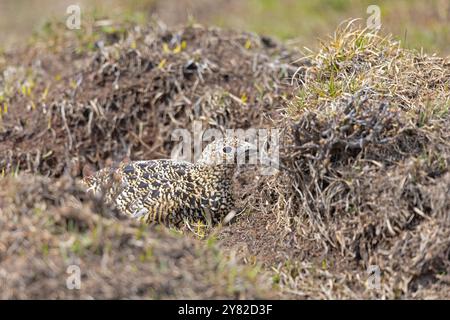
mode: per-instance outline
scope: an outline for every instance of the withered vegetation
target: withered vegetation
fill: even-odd
[[[16,178],[7,176],[0,181],[0,224],[1,228],[0,239],[0,299],[27,299],[31,298],[52,299],[168,299],[205,299],[256,299],[272,297],[270,280],[260,272],[259,266],[243,266],[233,254],[222,254],[213,239],[205,243],[160,228],[142,225],[129,219],[118,219],[113,208],[109,208],[99,199],[89,198],[83,189],[68,176],[58,179],[53,179],[23,174]],[[76,272],[79,267],[81,278],[79,290],[75,287]]]
[[[254,206],[255,221],[262,210],[269,222],[254,221],[256,227],[261,229],[261,235],[269,241],[265,251],[276,252],[278,257],[270,263],[279,263],[277,277],[285,291],[299,297],[319,298],[423,298],[448,297],[450,261],[450,123],[449,118],[450,96],[450,60],[404,49],[393,39],[355,27],[352,22],[337,30],[333,37],[323,43],[320,51],[308,57],[310,64],[299,68],[297,74],[298,86],[296,98],[285,105],[281,124],[286,130],[282,160],[287,171],[279,176],[263,180],[250,199]],[[377,266],[381,272],[380,289],[373,289],[368,282],[370,266]],[[254,251],[266,257],[258,244],[265,241],[246,239]],[[262,204],[261,199],[271,199]],[[245,234],[244,223],[240,227]],[[272,230],[266,236],[263,231]]]
[[[391,37],[358,28],[354,22],[343,25],[308,57],[271,39],[250,34],[191,26],[172,31],[159,24],[104,35],[86,52],[77,49],[86,39],[60,38],[51,46],[38,47],[23,59],[27,67],[20,68],[17,55],[3,56],[1,87],[0,169],[3,173],[0,201],[0,276],[9,277],[7,297],[44,297],[39,290],[61,297],[168,297],[243,298],[272,297],[266,290],[275,285],[280,298],[449,298],[450,286],[450,113],[450,59],[405,49]],[[87,163],[100,167],[123,158],[142,159],[168,157],[173,146],[170,134],[177,128],[190,129],[194,120],[201,120],[205,128],[282,128],[281,171],[275,176],[259,176],[257,169],[241,176],[237,184],[240,204],[247,209],[230,225],[215,227],[204,240],[195,239],[189,231],[177,237],[160,228],[140,226],[133,222],[116,217],[114,210],[83,194],[72,180],[80,178],[80,168]],[[64,287],[65,268],[70,261],[77,261],[86,269],[86,289],[77,296]],[[380,286],[372,289],[368,271],[375,267],[381,271]],[[162,271],[155,266],[170,265],[170,271]],[[131,267],[133,275],[121,271]],[[229,253],[238,251],[236,258]]]
[[[185,237],[175,236],[159,228],[146,228],[116,215],[113,208],[106,208],[99,199],[93,199],[83,193],[73,180],[80,180],[82,166],[90,164],[100,168],[112,161],[119,161],[127,156],[133,159],[169,158],[173,143],[170,135],[176,128],[190,129],[194,120],[202,121],[204,128],[247,128],[251,126],[269,126],[274,111],[289,94],[289,79],[297,69],[289,63],[300,56],[271,39],[249,34],[192,26],[172,31],[156,23],[144,28],[118,29],[114,33],[98,30],[99,36],[92,45],[90,36],[53,34],[19,52],[6,53],[3,57],[1,85],[0,160],[1,187],[0,204],[0,261],[2,298],[227,298],[270,298],[272,285],[257,263],[247,266],[232,251],[220,252],[213,235],[201,243],[188,231]],[[82,276],[82,291],[66,289],[67,267],[72,264],[80,265]],[[81,51],[86,46],[92,50]]]
[[[299,57],[271,40],[251,34],[243,34],[193,26],[178,30],[169,30],[155,24],[143,29],[131,29],[122,40],[108,46],[100,39],[95,44],[97,49],[80,56],[75,49],[61,51],[65,61],[73,57],[77,62],[77,66],[66,65],[72,70],[59,73],[50,67],[50,60],[44,66],[39,57],[33,57],[32,62],[40,66],[36,71],[31,64],[27,70],[10,66],[3,82],[7,92],[19,90],[25,93],[5,98],[10,107],[2,124],[0,155],[0,167],[11,173],[17,165],[21,170],[53,176],[58,176],[67,171],[77,175],[84,164],[89,163],[102,168],[107,160],[118,161],[127,156],[133,159],[147,159],[168,157],[174,144],[170,137],[175,129],[183,128],[191,130],[193,120],[201,120],[206,126],[219,128],[263,126],[273,114],[274,106],[279,105],[283,98],[288,95],[287,85],[296,68],[288,63]],[[69,47],[77,48],[79,40],[69,39],[75,43]]]

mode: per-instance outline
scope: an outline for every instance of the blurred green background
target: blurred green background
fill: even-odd
[[[378,5],[381,10],[381,20],[383,32],[393,34],[402,41],[405,47],[423,49],[427,52],[437,52],[445,55],[450,54],[450,0],[367,0],[251,0],[121,0],[78,0],[0,0],[0,39],[2,47],[8,47],[24,41],[35,31],[42,27],[49,18],[64,22],[66,18],[66,9],[69,4],[80,4],[82,11],[82,23],[93,19],[108,18],[143,23],[153,17],[162,19],[167,25],[177,25],[192,21],[204,24],[255,32],[280,38],[302,47],[315,48],[318,38],[324,38],[334,30],[341,21],[351,18],[361,18],[364,22],[370,15],[366,12],[368,5]]]

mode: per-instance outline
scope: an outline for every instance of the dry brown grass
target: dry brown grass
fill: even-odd
[[[90,198],[71,178],[52,179],[28,175],[0,179],[0,299],[7,299],[75,299],[168,299],[256,299],[273,297],[270,281],[257,265],[246,266],[232,254],[222,254],[212,239],[202,243],[190,237],[183,237],[166,229],[141,225],[128,219],[119,219],[113,215],[115,209],[106,207],[101,199]],[[69,265],[78,265],[81,270],[81,290],[69,290],[66,286],[66,281],[70,275],[67,271]]]
[[[194,120],[202,121],[205,129],[209,127],[223,128],[268,125],[275,109],[289,92],[287,79],[296,69],[287,62],[296,57],[280,45],[255,35],[194,26],[171,31],[155,24],[143,29],[127,29],[100,35],[103,45],[91,51],[79,51],[90,39],[57,34],[34,45],[31,49],[7,54],[1,71],[10,70],[10,75],[1,72],[0,91],[9,110],[2,113],[0,131],[0,267],[4,298],[271,298],[271,285],[257,263],[246,266],[231,251],[221,252],[212,235],[200,243],[187,229],[184,236],[174,236],[168,231],[144,227],[126,220],[116,220],[113,208],[107,208],[97,199],[89,199],[73,182],[81,176],[80,168],[87,162],[101,168],[109,161],[120,160],[128,154],[133,160],[168,157],[172,148],[171,133],[176,128],[190,129]],[[84,273],[81,292],[65,289],[66,268],[71,263],[79,264]],[[71,60],[75,63],[65,70],[63,65]]]
[[[53,79],[63,68],[49,68],[46,63],[28,74],[34,79],[34,94],[12,94],[5,97],[10,109],[2,118],[0,133],[0,164],[5,176],[26,171],[36,176],[20,175],[2,179],[0,266],[10,273],[17,272],[6,297],[38,297],[40,288],[50,288],[54,297],[75,297],[64,290],[57,290],[65,274],[66,261],[58,252],[60,246],[70,240],[87,241],[86,248],[72,256],[83,259],[96,277],[87,280],[89,290],[79,297],[268,297],[266,276],[256,276],[252,266],[262,263],[280,289],[279,298],[448,298],[450,240],[450,131],[449,127],[450,65],[448,60],[405,49],[392,39],[348,24],[343,26],[314,53],[293,66],[287,63],[299,57],[297,52],[258,36],[192,26],[176,30],[167,30],[157,25],[120,32],[92,52],[78,52],[79,40],[59,38],[55,46],[67,43],[69,49],[53,48],[49,56],[45,47],[28,60],[30,71],[37,68],[32,63],[36,56],[62,61],[76,59],[77,63],[58,81]],[[202,243],[187,233],[181,238],[138,226],[129,221],[117,221],[112,211],[79,192],[63,173],[79,178],[82,164],[90,163],[99,167],[128,155],[133,159],[155,158],[168,155],[171,149],[170,132],[176,128],[189,128],[197,118],[205,125],[219,128],[278,127],[283,129],[282,170],[278,176],[261,177],[250,171],[236,182],[240,205],[247,205],[247,210],[228,226],[216,228]],[[163,263],[174,265],[173,274],[137,262],[135,275],[111,279],[101,267],[104,247],[112,246],[110,267],[116,274],[127,268],[130,256],[141,256],[150,243],[155,244],[155,254]],[[237,263],[222,270],[212,263],[216,258],[207,243],[216,237],[220,240],[219,250],[238,251],[239,260],[249,264],[248,268]],[[381,270],[381,287],[375,291],[367,286],[367,267],[376,264]],[[226,279],[230,274],[238,282],[236,291],[228,292]],[[98,246],[94,230],[99,223],[106,232]],[[134,245],[133,232],[143,233],[142,247]],[[26,79],[21,78],[9,84],[20,91]],[[49,83],[51,87],[45,100],[32,100],[42,94]],[[11,55],[6,58],[13,67],[18,58]],[[290,88],[285,81],[292,76],[296,86]],[[167,288],[159,279],[171,279]],[[28,279],[29,269],[39,275]],[[203,256],[207,257],[203,264],[196,259]],[[69,224],[81,230],[69,230]],[[228,260],[226,253],[220,259]]]
[[[279,239],[295,239],[283,248],[289,258],[278,269],[280,281],[286,292],[308,298],[360,298],[364,297],[401,298],[424,297],[423,291],[434,297],[445,297],[449,287],[448,281],[450,245],[450,186],[449,175],[450,153],[449,107],[450,103],[450,67],[448,60],[400,48],[398,43],[367,30],[359,30],[351,22],[338,30],[330,40],[323,43],[320,51],[309,57],[310,65],[301,67],[297,73],[299,85],[297,98],[286,106],[282,126],[288,128],[282,159],[289,172],[264,182],[267,186],[251,199],[256,210],[260,210],[262,200],[270,193],[277,201],[265,204],[266,210],[275,214],[271,222],[278,224]],[[378,265],[382,273],[381,288],[377,290],[368,290],[366,269],[371,265]]]
[[[268,39],[251,34],[231,32],[197,26],[192,26],[178,30],[169,30],[153,23],[148,28],[128,30],[123,37],[108,41],[104,38],[102,48],[81,55],[75,51],[60,49],[62,45],[75,49],[83,40],[57,37],[56,48],[51,47],[51,51],[57,51],[63,60],[75,59],[79,62],[58,82],[53,77],[59,73],[50,69],[48,65],[43,65],[40,74],[35,74],[33,94],[8,96],[9,111],[3,118],[2,130],[8,138],[0,146],[0,168],[12,173],[17,166],[22,170],[57,176],[69,171],[78,176],[84,164],[89,163],[102,168],[107,160],[119,161],[128,156],[134,159],[149,159],[169,156],[175,142],[170,140],[173,130],[181,128],[192,130],[193,120],[202,121],[204,128],[243,128],[268,126],[276,108],[290,92],[287,79],[293,75],[295,68],[289,62],[298,58],[297,54]],[[14,81],[20,84],[12,92],[20,91],[27,79],[23,77]],[[46,87],[51,87],[44,102],[40,98]]]

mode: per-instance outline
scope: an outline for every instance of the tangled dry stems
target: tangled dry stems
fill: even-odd
[[[450,131],[449,127],[450,83],[450,60],[405,49],[390,37],[357,28],[353,22],[340,27],[333,36],[323,43],[320,51],[305,58],[294,67],[287,63],[298,58],[298,53],[255,35],[192,27],[171,31],[155,26],[130,31],[126,38],[102,45],[93,53],[76,56],[78,63],[63,84],[57,85],[34,111],[25,97],[10,97],[11,112],[2,119],[0,163],[6,174],[21,170],[57,177],[66,172],[78,177],[83,163],[91,163],[101,167],[106,163],[127,156],[138,159],[167,156],[173,144],[169,135],[174,128],[189,128],[194,120],[201,119],[204,125],[222,128],[280,127],[284,133],[281,157],[283,171],[277,176],[260,177],[251,172],[243,176],[236,186],[247,209],[235,223],[214,232],[221,241],[221,248],[238,249],[246,262],[263,261],[281,290],[281,297],[310,298],[448,298],[449,286],[450,222]],[[27,228],[41,222],[39,218],[25,214],[29,208],[16,199],[14,210],[8,204],[10,214],[2,225],[9,235],[12,230],[7,223],[16,219]],[[381,287],[375,290],[367,286],[367,267],[377,265],[381,272]],[[156,296],[180,296],[176,291],[157,288]],[[70,195],[57,193],[49,199],[72,197],[74,190],[61,188]],[[57,179],[51,178],[36,190],[58,184]],[[35,86],[44,92],[46,82],[40,77]],[[298,87],[289,88],[285,80],[291,77]],[[223,296],[222,292],[212,290],[208,297]],[[18,184],[2,181],[6,189]],[[59,208],[50,212],[58,217],[63,209]],[[133,250],[129,243],[124,245],[120,250]],[[142,296],[134,290],[123,294]],[[45,281],[36,283],[36,288],[47,285]],[[72,56],[63,50],[64,60]],[[12,288],[24,287],[18,281]],[[23,184],[18,190],[28,190]],[[97,296],[112,296],[103,292]]]
[[[369,31],[358,29],[352,22],[340,28],[329,41],[323,43],[320,51],[309,58],[310,65],[301,67],[297,73],[299,85],[297,97],[284,110],[283,126],[290,128],[285,138],[286,147],[282,156],[284,163],[290,170],[287,184],[285,176],[271,180],[273,191],[281,196],[269,209],[277,213],[280,226],[286,237],[294,235],[299,238],[295,246],[307,251],[308,263],[293,256],[294,266],[280,268],[287,291],[306,297],[367,297],[404,298],[421,297],[424,290],[433,296],[445,297],[448,290],[450,218],[450,183],[449,179],[450,145],[449,113],[450,99],[450,66],[448,60],[401,48],[398,42]],[[366,268],[376,264],[382,272],[381,287],[377,290],[368,290]],[[319,273],[310,272],[310,263],[315,260],[324,263]],[[318,284],[324,284],[323,289],[317,289]]]

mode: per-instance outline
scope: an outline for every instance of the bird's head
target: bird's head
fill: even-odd
[[[253,144],[235,137],[225,137],[227,138],[218,139],[207,145],[197,163],[209,165],[214,165],[237,166],[248,163],[251,158],[256,159],[258,148]]]

